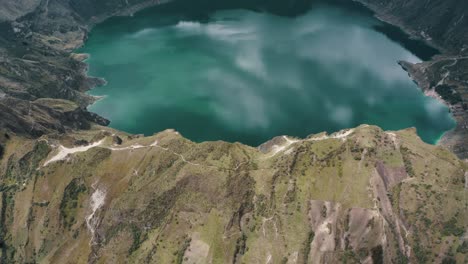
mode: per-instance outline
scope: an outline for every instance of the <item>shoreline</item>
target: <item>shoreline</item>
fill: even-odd
[[[400,66],[408,73],[409,78],[411,78],[422,91],[427,96],[437,99],[449,108],[451,117],[456,121],[456,126],[452,129],[444,133],[437,142],[438,145],[446,147],[452,151],[460,157],[464,159],[468,157],[467,142],[468,137],[467,135],[466,126],[468,115],[466,111],[460,103],[453,105],[446,100],[431,86],[431,82],[428,78],[429,73],[425,72],[425,64],[434,62],[434,60],[430,60],[432,61],[415,64],[403,61],[399,62]],[[443,61],[447,60],[445,57],[439,56],[439,60]]]
[[[97,87],[106,85],[107,81],[103,78],[88,76],[89,65],[86,61],[90,56],[90,54],[78,53],[73,53],[84,46],[91,30],[98,24],[103,22],[116,16],[130,16],[149,8],[154,8],[158,5],[164,5],[172,1],[160,1],[151,0],[134,6],[126,6],[117,11],[102,14],[94,19],[88,19],[82,23],[79,30],[71,33],[71,37],[64,38],[62,44],[52,47],[60,52],[62,57],[69,57],[70,61],[78,64],[76,76],[77,84],[73,87],[84,99],[80,101],[70,100],[80,104],[85,110],[101,98],[98,96],[90,95],[88,92]],[[403,22],[393,15],[387,15],[385,10],[376,10],[377,6],[371,3],[366,5],[366,0],[350,0],[355,3],[370,11],[376,19],[401,30],[411,39],[422,40],[426,45],[437,48],[442,54],[434,56],[431,60],[427,61],[422,60],[421,64],[432,62],[439,57],[444,58],[450,55],[449,51],[437,45],[430,39],[422,37],[415,31],[405,26]],[[457,127],[451,130],[445,132],[437,142],[438,145],[445,146],[458,155],[462,157],[468,155],[465,149],[465,144],[459,144],[464,141],[466,123],[467,117],[454,111],[448,103],[440,98],[451,110],[451,115],[457,122]],[[412,79],[416,81],[419,88],[424,92],[425,83],[429,77],[420,72],[416,70],[411,72],[407,71]],[[67,44],[69,40],[73,40],[73,49]],[[454,151],[455,148],[462,148],[461,152]],[[100,116],[89,111],[88,114]],[[418,66],[418,64],[410,64]]]
[[[422,36],[415,31],[405,26],[403,22],[399,21],[397,17],[391,15],[385,14],[380,14],[376,11],[377,7],[374,6],[361,0],[350,0],[361,5],[369,10],[373,12],[375,18],[387,24],[391,25],[400,29],[407,35],[412,39],[417,40],[423,41],[426,45],[435,49],[439,51],[441,55],[445,54],[450,53],[447,49],[433,42],[433,38],[426,38]]]
[[[455,54],[447,48],[445,48],[435,43],[432,38],[423,36],[414,30],[410,29],[401,21],[396,16],[383,13],[379,14],[377,7],[365,2],[362,0],[351,0],[354,2],[359,4],[373,12],[374,15],[378,20],[396,27],[400,29],[411,38],[422,41],[427,45],[436,49],[441,53],[434,56],[429,60],[422,60],[418,63],[412,63],[404,61],[399,61],[398,64],[407,72],[409,77],[413,80],[421,91],[427,96],[437,99],[449,108],[451,117],[455,120],[456,124],[454,128],[443,133],[434,145],[436,145],[445,147],[449,149],[462,159],[468,158],[468,152],[466,144],[467,137],[466,126],[466,121],[468,118],[466,111],[461,111],[459,106],[451,104],[443,98],[440,94],[435,91],[435,87],[431,90],[431,86],[428,79],[429,78],[428,73],[414,69],[417,65],[434,62],[443,58],[455,58],[468,48],[468,47],[463,48],[459,54]]]
[[[430,93],[423,88],[415,77],[409,71],[403,64],[414,64],[404,61],[398,61],[398,63],[402,69],[408,73],[408,77],[415,82],[418,87],[422,92],[423,96],[427,96],[433,98],[447,106],[448,106],[451,118],[455,121],[455,126],[451,129],[443,132],[436,139],[426,143],[433,145],[443,145],[443,139],[449,134],[454,131],[458,124],[458,121],[450,110],[450,104],[444,100],[442,98],[435,90]],[[108,95],[94,95],[90,94],[90,91],[98,87],[107,86],[107,81],[102,77],[89,76],[89,65],[88,61],[92,55],[88,53],[80,53],[79,50],[84,47],[89,33],[92,29],[86,33],[81,45],[74,51],[79,51],[75,53],[82,63],[86,64],[84,75],[88,78],[101,80],[102,84],[90,88],[86,93],[88,95],[93,97],[94,99],[86,108],[91,106],[103,99]],[[423,41],[424,45],[440,50],[429,43],[428,43],[426,39],[422,39],[415,36],[403,28],[391,23],[387,20],[385,20],[375,12],[369,6],[362,3],[357,0],[352,0],[355,4],[370,11],[377,20],[389,26],[402,30],[408,39]],[[423,59],[419,58],[421,62],[425,62]],[[408,127],[400,129],[407,129],[413,127]],[[383,31],[379,33],[386,35]],[[358,124],[362,126],[367,124]],[[155,9],[155,6],[151,7]],[[400,42],[399,45],[403,45]],[[157,131],[153,132],[157,134]]]

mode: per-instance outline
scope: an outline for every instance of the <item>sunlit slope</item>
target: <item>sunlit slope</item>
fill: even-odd
[[[466,262],[467,243],[462,241],[467,225],[465,163],[443,148],[423,143],[412,129],[394,132],[385,132],[374,126],[362,126],[330,135],[320,134],[301,139],[278,137],[257,148],[222,142],[193,143],[170,129],[150,137],[136,138],[97,129],[60,138],[45,137],[34,141],[11,136],[1,139],[7,143],[0,166],[2,260],[7,262],[77,263],[129,263],[305,263],[357,263],[372,259],[390,263],[406,259],[420,263],[424,260],[438,262],[450,256],[460,263]]]

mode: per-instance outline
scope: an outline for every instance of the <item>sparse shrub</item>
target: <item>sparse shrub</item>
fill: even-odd
[[[358,257],[355,253],[354,251],[350,250],[345,250],[341,258],[341,262],[344,264],[348,263],[349,260],[349,263],[359,263],[360,261]]]
[[[190,245],[191,241],[191,238],[186,238],[182,246],[179,250],[174,253],[176,253],[175,255],[177,256],[176,261],[177,264],[182,264],[184,259],[185,252]]]
[[[414,254],[415,256],[418,261],[417,263],[427,263],[429,252],[425,249],[424,245],[422,245],[418,235],[416,235],[414,241],[414,248],[413,246]]]
[[[436,85],[435,91],[446,101],[450,104],[453,105],[462,102],[462,100],[461,95],[454,90],[452,86],[446,85],[438,85],[437,87]]]
[[[455,264],[457,263],[455,259],[448,257],[447,257],[443,259],[442,264]]]
[[[236,246],[234,254],[234,259],[233,263],[236,263],[236,259],[238,258],[238,255],[244,255],[246,251],[246,245],[247,237],[244,232],[237,240],[236,245]]]
[[[468,241],[464,241],[457,249],[458,254],[459,253],[466,254],[468,253]]]
[[[327,215],[327,209],[325,205],[323,205],[321,211],[321,215],[324,219]]]
[[[457,222],[455,217],[453,217],[453,218],[446,222],[445,223],[443,227],[442,234],[444,236],[448,236],[452,235],[456,236],[460,236],[464,233],[464,229],[456,225]]]
[[[373,264],[382,264],[384,263],[383,254],[383,249],[381,245],[379,245],[371,249],[371,255],[373,262]]]
[[[411,152],[408,148],[404,147],[401,147],[401,152],[405,168],[405,169],[407,173],[410,177],[414,177],[415,175],[415,173],[409,156],[411,153]]]
[[[315,234],[312,230],[310,231],[309,232],[306,241],[304,243],[303,253],[304,263],[308,263],[309,257],[309,253],[311,248],[311,244],[315,236]]]
[[[64,191],[64,192],[60,206],[60,211],[63,225],[67,228],[69,228],[76,222],[75,217],[76,210],[78,206],[78,201],[80,194],[86,192],[87,190],[86,186],[82,183],[80,183],[80,179],[76,178],[71,181],[67,186]]]

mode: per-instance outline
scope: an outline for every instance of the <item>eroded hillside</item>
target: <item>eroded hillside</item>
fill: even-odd
[[[375,126],[364,126],[330,135],[320,134],[301,139],[279,136],[256,149],[237,143],[213,142],[193,143],[170,129],[150,137],[133,137],[102,127],[63,136],[44,136],[36,140],[29,140],[9,134],[1,134],[5,147],[0,169],[0,218],[1,258],[3,263],[255,263],[426,263],[439,263],[450,260],[462,263],[468,261],[466,164],[446,149],[423,143],[411,129],[394,132],[385,132]]]

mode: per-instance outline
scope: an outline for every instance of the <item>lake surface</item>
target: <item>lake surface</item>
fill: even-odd
[[[416,62],[428,55],[427,47],[415,48],[412,52],[404,48],[408,38],[395,41],[394,34],[386,35],[382,33],[387,26],[361,10],[341,5],[316,4],[305,11],[282,16],[250,9],[214,10],[207,12],[174,12],[178,8],[162,7],[139,13],[133,17],[112,19],[96,27],[91,33],[85,45],[79,52],[89,53],[89,75],[106,78],[108,85],[94,89],[90,94],[106,96],[91,106],[91,110],[111,120],[111,127],[132,133],[152,134],[168,128],[174,128],[189,139],[196,141],[214,140],[237,141],[256,146],[278,135],[304,136],[323,131],[332,132],[362,124],[372,124],[391,130],[415,127],[423,140],[432,144],[446,131],[454,127],[455,122],[451,117],[447,107],[436,100],[425,96],[396,62],[400,60]]]

